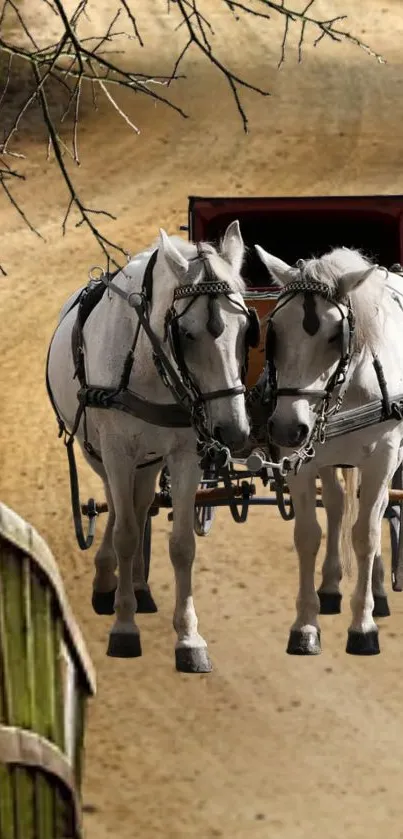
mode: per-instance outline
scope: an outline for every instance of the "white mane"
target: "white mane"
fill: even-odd
[[[318,281],[332,289],[336,290],[340,279],[342,275],[351,272],[363,270],[371,267],[374,263],[357,249],[351,249],[344,247],[334,249],[320,257],[302,261],[302,274],[304,279]]]
[[[386,275],[384,269],[373,272],[363,286],[359,286],[351,292],[351,302],[356,321],[355,345],[358,350],[367,345],[374,349],[382,342],[382,324],[378,316],[379,309],[385,287],[385,279]],[[301,260],[300,269],[296,269],[295,279],[301,279],[307,282],[316,281],[327,287],[332,291],[337,291],[343,276],[351,272],[366,270],[376,263],[372,260],[365,256],[357,249],[342,247],[333,249],[319,258],[312,258],[308,260]]]

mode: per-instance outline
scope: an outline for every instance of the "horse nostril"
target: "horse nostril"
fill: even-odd
[[[267,425],[268,437],[275,445],[283,446],[288,448],[302,445],[306,440],[309,434],[309,426],[304,423],[298,423],[294,422],[289,425],[278,420],[269,420]]]

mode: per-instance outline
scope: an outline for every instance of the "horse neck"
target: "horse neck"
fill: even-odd
[[[401,336],[403,328],[403,295],[401,299],[401,306],[392,296],[396,289],[392,286],[382,296],[377,307],[377,319],[378,333],[374,335],[375,341],[371,342],[371,337],[369,333],[367,341],[361,349],[358,362],[346,395],[346,407],[354,407],[370,400],[380,398],[381,394],[380,386],[374,365],[374,355],[379,359],[389,395],[403,394],[403,349],[401,349]]]

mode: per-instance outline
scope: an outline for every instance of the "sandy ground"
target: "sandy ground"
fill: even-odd
[[[402,661],[403,595],[391,594],[392,617],[381,623],[382,656],[367,660],[345,656],[349,582],[345,584],[344,615],[322,619],[323,655],[313,659],[286,657],[285,647],[294,607],[297,576],[291,529],[273,510],[252,510],[247,525],[235,526],[226,510],[220,510],[211,536],[199,541],[195,593],[202,632],[208,638],[215,671],[207,677],[186,677],[173,671],[173,579],[167,552],[168,524],[164,513],[155,520],[151,580],[160,611],[156,616],[141,616],[144,658],[127,662],[105,657],[109,620],[95,616],[90,609],[93,551],[83,555],[75,545],[70,513],[67,463],[44,388],[44,360],[59,308],[70,292],[85,281],[89,267],[101,259],[94,242],[84,231],[70,227],[65,239],[59,233],[67,197],[52,163],[46,164],[46,147],[34,120],[30,119],[28,181],[17,190],[47,243],[37,240],[3,199],[0,206],[1,260],[10,272],[0,285],[1,398],[0,403],[0,498],[36,526],[54,551],[98,673],[99,691],[89,710],[84,791],[86,838],[231,839],[300,839],[309,837],[371,839],[403,837],[403,744]],[[174,233],[186,221],[188,194],[346,194],[403,192],[401,95],[403,14],[400,1],[347,0],[339,3],[322,2],[321,8],[349,12],[349,27],[385,54],[389,62],[384,68],[351,46],[323,44],[315,50],[308,46],[301,66],[290,51],[281,72],[274,70],[278,49],[264,43],[261,26],[254,23],[224,32],[224,19],[214,13],[215,28],[222,35],[222,53],[251,79],[258,79],[272,90],[272,99],[246,96],[252,133],[245,138],[226,86],[194,56],[185,63],[189,80],[173,94],[191,115],[189,121],[139,98],[130,103],[130,116],[142,130],[136,138],[108,107],[83,118],[81,133],[82,166],[77,175],[85,202],[104,207],[119,217],[102,228],[134,252],[154,239],[160,225]],[[161,0],[138,4],[138,21],[152,47],[145,55],[133,46],[139,67],[166,70],[184,34],[173,34]],[[103,494],[97,479],[82,465],[82,496]],[[99,18],[111,4],[98,1]]]

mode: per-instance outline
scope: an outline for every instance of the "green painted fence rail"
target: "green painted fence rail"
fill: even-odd
[[[6,506],[0,503],[0,839],[81,839],[81,788],[87,699],[95,694],[96,685],[94,669],[66,596],[62,580],[55,561],[46,543],[32,527]]]

